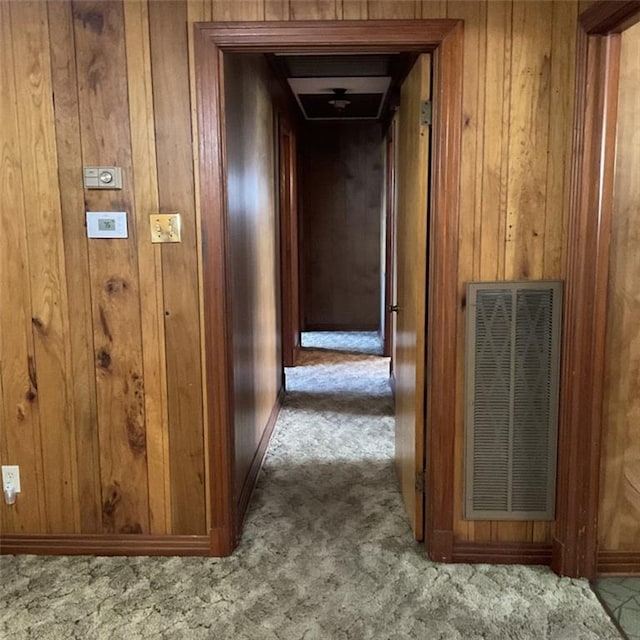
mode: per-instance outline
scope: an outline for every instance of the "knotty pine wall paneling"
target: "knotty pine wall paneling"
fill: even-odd
[[[159,211],[158,193],[157,160],[155,145],[154,108],[151,77],[145,71],[149,69],[151,56],[148,24],[148,9],[146,3],[125,3],[123,7],[127,57],[131,145],[135,191],[134,195],[136,212],[138,263],[142,325],[142,345],[147,454],[147,472],[149,484],[149,513],[151,533],[166,533],[173,530],[171,518],[169,452],[166,364],[164,317],[164,290],[155,284],[161,280],[163,273],[161,247],[150,244],[147,230],[148,212]]]
[[[26,227],[28,223],[23,189],[33,186],[26,182],[23,170],[16,82],[13,21],[20,27],[20,14],[11,16],[19,10],[15,4],[0,3],[0,82],[3,89],[0,93],[0,116],[3,124],[0,128],[0,176],[3,196],[0,200],[0,221],[2,225],[0,260],[0,386],[3,396],[1,441],[3,463],[20,465],[23,471],[21,475],[22,493],[14,508],[9,509],[0,500],[0,509],[3,531],[47,531],[47,521],[40,425],[40,407],[33,334],[30,267]]]
[[[640,22],[622,34],[614,194],[610,255],[605,382],[603,405],[603,435],[599,530],[599,546],[601,551],[640,552],[640,379],[640,293],[638,248],[640,244],[640,188],[636,173],[640,158]]]
[[[172,516],[176,529],[183,533],[199,533],[205,529],[205,496],[202,382],[200,351],[199,301],[194,177],[188,56],[187,8],[184,2],[153,2],[149,4],[153,87],[153,102],[155,110],[157,161],[160,211],[180,211],[182,226],[182,243],[162,246],[162,280],[167,348],[166,363],[169,403],[169,444],[171,451]]]
[[[129,218],[129,239],[88,241],[95,355],[102,492],[102,530],[108,533],[149,533],[149,508],[140,297],[136,245],[135,213],[123,7],[122,3],[74,2],[73,10],[78,76],[78,94],[81,129],[82,159],[85,164],[106,164],[122,167],[123,187],[121,191],[85,191],[86,209],[96,211],[127,210]]]
[[[102,531],[101,501],[100,454],[97,424],[97,404],[96,381],[93,351],[93,335],[88,242],[82,228],[85,205],[83,185],[78,176],[78,159],[82,157],[78,96],[74,27],[71,3],[48,3],[53,99],[58,160],[58,175],[66,265],[67,290],[72,293],[68,330],[71,343],[71,369],[67,374],[73,381],[74,414],[76,423],[77,480],[80,505],[80,532],[85,533],[97,533]]]
[[[447,2],[447,17],[465,19],[465,68],[463,106],[464,112],[459,275],[460,321],[458,325],[458,344],[464,345],[465,285],[469,280],[562,278],[570,168],[577,4],[560,2],[491,2],[487,3]],[[459,498],[456,509],[455,533],[460,539],[479,542],[488,541],[550,542],[553,524],[547,523],[466,522],[462,515],[463,438],[464,350],[458,349],[458,410],[457,415],[455,493]]]
[[[0,254],[0,383],[3,426],[0,441],[2,462],[21,464],[24,489],[14,510],[0,505],[2,531],[151,531],[159,533],[207,532],[201,506],[206,494],[203,482],[191,481],[206,469],[202,406],[200,253],[194,237],[199,224],[193,167],[193,75],[188,87],[191,26],[197,20],[391,19],[405,17],[464,18],[465,50],[462,208],[459,283],[459,345],[463,345],[464,283],[470,279],[562,277],[574,80],[577,2],[548,1],[282,0],[109,3],[68,1],[51,3],[1,3],[0,73],[4,90],[0,96],[3,236]],[[455,533],[462,540],[550,541],[550,524],[468,523],[462,519],[463,349],[459,347]],[[187,223],[186,243],[169,251],[145,246],[147,208],[156,208],[156,180],[158,209],[181,210]],[[128,241],[87,242],[83,220],[86,208],[128,208],[131,236]],[[80,189],[82,164],[120,162],[126,170],[123,192],[90,193]],[[165,184],[175,152],[175,184]],[[53,497],[47,488],[57,486],[63,492]],[[179,376],[193,366],[183,384]],[[179,478],[185,468],[190,481]]]

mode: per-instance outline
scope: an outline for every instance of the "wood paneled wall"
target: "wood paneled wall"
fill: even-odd
[[[205,475],[199,293],[186,11],[185,3],[77,2],[0,3],[2,124],[0,129],[3,195],[0,208],[5,233],[1,239],[0,378],[2,405],[1,462],[21,465],[22,491],[14,508],[1,507],[3,531],[57,533],[206,533]],[[130,237],[125,240],[86,240],[84,210],[127,210]],[[180,211],[183,222],[183,243],[168,247],[150,245],[148,214],[159,211]],[[97,164],[122,166],[122,191],[86,191],[82,184],[82,166]]]
[[[302,190],[301,194],[303,330],[378,330],[380,325],[381,273],[380,258],[384,176],[384,146],[380,124],[376,122],[319,122],[305,124],[300,137],[302,161]]]
[[[279,229],[276,208],[276,151],[275,114],[270,89],[272,72],[263,56],[226,54],[225,67],[228,226],[231,275],[231,297],[233,334],[236,492],[241,496],[277,400],[282,381],[282,366],[279,327],[279,264],[278,241]]]
[[[139,2],[69,0],[56,3],[0,2],[1,155],[0,360],[1,462],[21,465],[23,490],[14,509],[0,508],[4,531],[141,531],[187,533],[206,532],[206,501],[202,379],[197,190],[193,171],[195,128],[189,37],[192,21],[253,20],[460,18],[465,20],[464,112],[458,344],[463,347],[464,283],[470,279],[562,277],[575,61],[574,50],[578,3],[562,1],[348,0],[211,0]],[[463,348],[459,348],[457,459],[455,474],[456,534],[466,540],[550,540],[548,525],[465,522],[462,518]],[[127,208],[131,238],[125,241],[86,241],[83,219],[85,208]],[[186,238],[181,245],[158,248],[147,244],[147,214],[157,210],[182,212]],[[81,188],[81,167],[90,163],[119,164],[125,170],[123,192],[88,193]]]
[[[613,216],[610,252],[609,292],[607,329],[605,388],[603,410],[602,486],[600,499],[599,538],[600,550],[640,551],[640,283],[638,276],[640,269],[640,186],[636,172],[640,162],[640,22],[622,34]]]

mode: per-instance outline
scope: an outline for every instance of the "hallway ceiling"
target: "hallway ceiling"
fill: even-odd
[[[310,120],[341,120],[380,119],[393,103],[400,85],[415,60],[415,54],[394,53],[384,54],[278,55],[274,56],[275,65],[290,87],[305,119]]]

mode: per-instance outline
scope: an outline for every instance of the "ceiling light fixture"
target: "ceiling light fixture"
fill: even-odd
[[[345,99],[345,95],[348,89],[342,88],[333,88],[332,90],[334,93],[335,98],[328,102],[338,111],[344,111],[347,106],[352,103],[350,101]]]

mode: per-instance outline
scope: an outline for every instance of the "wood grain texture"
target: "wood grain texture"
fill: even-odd
[[[307,20],[338,20],[338,0],[289,0],[290,20],[294,21]]]
[[[507,194],[507,212],[505,240],[505,279],[542,279],[544,264],[546,205],[547,151],[549,147],[549,117],[552,3],[536,2],[526,3],[514,2],[512,11],[511,92],[509,107],[509,182]],[[491,530],[491,538],[497,541],[531,540],[533,535],[532,523],[525,522],[493,523]],[[539,35],[534,39],[527,36],[533,31]]]
[[[263,0],[214,0],[212,7],[212,20],[217,21],[257,21],[265,19],[265,4]]]
[[[564,341],[561,373],[564,385],[560,406],[557,495],[557,510],[552,567],[561,575],[594,577],[597,569],[597,538],[601,452],[601,429],[607,301],[607,280],[609,264],[609,243],[613,196],[616,120],[611,116],[617,112],[619,49],[619,36],[590,38],[580,29],[577,45],[577,61],[574,149],[568,241],[564,319]]]
[[[384,152],[379,124],[362,122],[327,123],[307,123],[301,133],[302,172],[301,217],[303,268],[302,272],[303,304],[303,330],[315,330],[322,327],[346,330],[377,330],[380,325],[380,255]]]
[[[70,372],[71,360],[68,327],[68,310],[61,214],[57,175],[57,155],[52,101],[51,70],[46,5],[39,3],[11,3],[11,27],[14,34],[20,33],[21,37],[15,38],[13,47],[16,81],[16,94],[22,163],[24,203],[29,220],[26,227],[29,261],[32,324],[35,348],[33,374],[37,379],[41,420],[41,438],[43,469],[46,478],[45,495],[48,531],[53,533],[72,532],[79,526],[79,507],[77,497],[75,429]],[[51,167],[51,171],[42,171],[42,167]]]
[[[204,462],[204,474],[207,479],[211,477],[211,458],[208,454],[211,436],[210,429],[206,428],[206,420],[209,398],[206,392],[207,386],[207,356],[204,343],[205,329],[204,304],[204,259],[203,255],[200,174],[200,155],[199,148],[200,134],[197,109],[196,79],[195,35],[193,24],[199,22],[205,22],[211,20],[211,6],[208,1],[203,4],[196,0],[190,0],[187,5],[187,18],[188,28],[191,111],[192,145],[193,153],[194,195],[195,213],[199,303],[199,324],[201,348],[202,399]],[[205,481],[205,509],[206,531],[211,530],[211,481]]]
[[[264,4],[265,20],[271,20],[284,21],[289,19],[290,12],[289,5],[289,0],[264,0]]]
[[[162,269],[164,298],[167,371],[173,531],[180,534],[205,533],[205,493],[202,382],[200,351],[198,274],[194,178],[189,81],[186,5],[182,2],[164,2],[149,4],[151,35],[151,60],[156,132],[156,145],[160,211],[180,211],[182,220],[182,243],[162,246]]]
[[[168,533],[172,532],[167,395],[163,289],[155,284],[162,281],[161,247],[149,243],[149,214],[159,210],[156,167],[157,163],[155,146],[154,109],[151,81],[151,56],[149,38],[149,18],[146,3],[124,3],[124,17],[131,132],[131,147],[134,183],[135,217],[131,222],[136,229],[141,316],[145,321],[141,324],[146,434],[147,473],[149,486],[150,534]]]
[[[87,240],[84,231],[84,193],[78,175],[78,159],[82,157],[76,66],[71,4],[61,4],[55,7],[48,3],[52,82],[60,191],[67,289],[73,295],[68,295],[68,333],[71,351],[71,374],[74,380],[85,380],[86,384],[74,385],[73,396],[75,423],[80,531],[84,533],[96,533],[101,530],[100,458],[97,424],[96,385],[93,360],[93,340],[91,320],[91,297]]]
[[[441,19],[447,17],[447,0],[422,0],[420,4],[420,13],[419,17],[423,19]]]
[[[3,230],[0,258],[0,376],[3,396],[2,433],[0,440],[2,464],[18,464],[26,473],[21,474],[22,491],[14,507],[10,508],[1,500],[0,509],[3,532],[48,531],[43,482],[44,478],[40,437],[40,412],[35,364],[35,350],[31,322],[31,305],[28,249],[26,239],[27,213],[24,200],[20,133],[16,100],[16,83],[13,44],[16,37],[11,28],[10,4],[3,2],[0,6],[0,83],[4,89],[0,94],[0,117],[3,124],[0,128],[0,184],[3,196],[0,200],[0,220]]]
[[[420,123],[421,102],[430,98],[431,57],[424,53],[417,60],[402,86],[398,123],[397,210],[397,294],[398,313],[394,370],[396,381],[396,466],[406,510],[409,516],[415,539],[422,540],[424,531],[424,494],[416,485],[416,474],[424,472],[424,393],[420,392],[424,387],[427,268],[427,216],[429,160],[429,128]]]
[[[362,25],[354,37],[364,51],[371,40],[364,19],[399,16],[465,18],[465,101],[465,149],[475,157],[466,158],[461,192],[466,200],[460,247],[471,248],[472,256],[463,255],[463,271],[488,280],[518,274],[532,259],[543,276],[555,272],[567,242],[557,240],[566,223],[568,135],[572,125],[569,97],[574,65],[574,3],[554,2],[390,2],[279,0],[226,4],[213,0],[191,0],[186,14],[183,3],[147,3],[150,12],[166,12],[174,22],[158,37],[151,21],[152,75],[159,108],[132,97],[130,106],[123,96],[148,93],[149,70],[143,56],[144,41],[127,45],[134,57],[124,63],[121,49],[114,59],[122,77],[107,108],[98,105],[94,118],[92,102],[100,103],[87,80],[101,78],[105,61],[130,32],[132,13],[140,12],[138,23],[144,22],[145,7],[127,7],[123,25],[113,31],[100,12],[104,5],[117,12],[120,2],[73,5],[91,9],[72,22],[69,2],[47,4],[50,35],[30,40],[33,46],[51,49],[53,116],[50,97],[30,106],[21,119],[44,122],[50,138],[54,126],[58,153],[49,153],[46,170],[58,175],[59,191],[64,249],[63,279],[69,292],[64,331],[68,333],[70,364],[65,371],[65,387],[71,385],[77,452],[77,490],[81,507],[79,527],[84,532],[100,531],[99,466],[112,464],[108,438],[98,445],[96,424],[112,423],[103,389],[97,401],[93,373],[93,340],[104,340],[97,302],[91,309],[91,295],[99,302],[108,262],[114,275],[124,271],[153,283],[153,291],[137,289],[116,316],[123,325],[133,317],[130,359],[147,378],[149,347],[175,364],[162,413],[171,412],[174,428],[205,409],[189,403],[202,402],[201,375],[194,387],[177,385],[181,366],[201,361],[199,332],[205,317],[197,311],[206,285],[197,285],[199,267],[207,287],[216,279],[203,273],[202,264],[220,271],[219,262],[202,254],[194,242],[198,223],[197,212],[188,218],[192,241],[171,253],[160,249],[162,274],[150,275],[137,253],[143,250],[139,227],[127,251],[96,250],[96,242],[88,243],[84,235],[82,191],[79,180],[82,164],[116,162],[101,150],[100,137],[126,136],[126,132],[115,133],[116,121],[131,123],[145,117],[159,122],[165,141],[156,135],[157,149],[170,149],[169,155],[136,152],[137,125],[130,141],[131,169],[124,194],[88,194],[90,207],[124,208],[122,197],[136,205],[130,209],[138,222],[147,213],[138,209],[146,187],[137,184],[177,148],[180,188],[197,210],[194,189],[183,167],[196,164],[208,179],[215,174],[215,163],[205,166],[190,146],[202,132],[187,125],[196,112],[189,102],[187,32],[196,20],[233,19],[241,13],[251,20],[359,19]],[[25,230],[31,220],[23,202],[19,129],[5,124],[19,118],[9,94],[3,93],[2,147],[4,210],[10,218],[0,252],[2,300],[11,300],[10,318],[0,312],[1,330],[9,323],[10,331],[2,346],[2,395],[8,428],[2,455],[18,455],[22,467],[33,469],[30,492],[37,494],[38,510],[16,510],[15,530],[47,531],[38,417],[42,389],[31,389],[28,362],[36,363],[29,287],[23,286],[35,275],[30,266]],[[180,308],[181,327],[189,341],[186,349],[167,318],[165,344],[158,326],[159,351],[152,346],[156,339],[135,320],[153,297],[159,305],[169,291],[172,302],[170,313]],[[3,14],[2,72],[14,82],[18,62],[14,58],[10,3],[0,3]],[[455,518],[459,535],[470,540],[491,539],[491,523],[467,524]],[[183,87],[175,95],[180,117],[171,120],[166,112],[171,97],[163,91],[174,86]],[[203,423],[187,437],[203,441],[203,449],[195,455],[195,465],[205,473]],[[516,237],[507,238],[507,211],[515,212]],[[542,202],[545,215],[528,218],[532,202]],[[545,535],[528,525],[522,542]],[[165,496],[173,491],[173,475],[164,473]],[[209,412],[211,425],[225,412],[214,407]],[[146,428],[159,429],[156,419],[146,416]],[[542,240],[527,235],[543,224]],[[175,292],[185,282],[188,302]],[[540,30],[535,26],[543,14],[550,19]],[[176,448],[177,459],[187,459],[186,449]],[[457,325],[465,322],[461,298]],[[172,470],[174,449],[170,439],[168,453]],[[456,400],[462,406],[461,386],[457,385]],[[38,394],[31,403],[24,400],[26,393]],[[226,446],[216,439],[209,451]],[[459,420],[455,434],[459,444],[462,436]],[[267,34],[264,41],[279,44],[278,39]],[[139,78],[131,75],[136,67],[144,70]],[[210,484],[213,505],[218,488]],[[158,497],[152,488],[151,504],[157,504]],[[150,379],[150,395],[159,387]],[[213,319],[219,319],[215,309],[207,308]],[[150,399],[145,399],[144,412],[150,410]],[[140,477],[150,478],[151,466]],[[173,206],[171,197],[159,203]],[[25,415],[18,426],[16,415]],[[149,122],[141,127],[149,134]]]
[[[466,282],[477,277],[478,262],[481,255],[481,234],[479,226],[483,219],[481,206],[483,169],[478,170],[478,161],[483,158],[484,128],[484,99],[485,85],[481,80],[485,69],[486,31],[483,27],[486,21],[486,8],[479,3],[449,2],[446,11],[465,21],[464,56],[466,61],[463,94],[463,116],[461,166],[462,181],[465,186],[460,195],[460,221],[458,258],[458,291],[459,307],[463,309],[466,292]],[[456,449],[455,482],[455,493],[462,496],[463,464],[464,448],[462,443],[465,429],[459,428],[457,432],[458,445]],[[467,537],[475,524],[462,521],[462,504],[456,506],[458,535]],[[457,353],[458,362],[456,383],[461,395],[464,388],[463,367],[464,349],[459,349]],[[458,344],[464,344],[464,323],[458,323]],[[463,405],[458,403],[456,421],[462,428],[463,414]]]
[[[281,354],[279,342],[279,256],[277,252],[279,230],[277,224],[275,183],[275,145],[276,137],[274,113],[270,89],[270,68],[262,55],[229,55],[225,56],[226,149],[228,238],[230,251],[234,392],[235,464],[235,496],[240,497],[247,482],[281,387]]]
[[[509,184],[507,200],[507,221],[505,275],[508,279],[539,279],[543,276],[547,162],[547,154],[549,130],[549,112],[552,3],[534,2],[516,2],[513,6],[512,75],[513,81],[510,108],[509,158]],[[531,30],[538,35],[535,39],[526,36]]]
[[[136,226],[130,222],[128,240],[89,241],[89,256],[92,298],[97,398],[102,486],[102,531],[112,533],[147,533],[149,529],[149,509],[146,455],[146,434],[139,283],[136,256]],[[123,190],[118,192],[85,191],[86,210],[123,210],[128,212],[132,222],[135,218],[123,13],[121,3],[73,2],[73,12],[76,48],[79,104],[83,158],[86,164],[103,164],[123,167]]]
[[[368,0],[368,19],[413,19],[421,17],[421,4],[419,0]]]
[[[552,40],[550,80],[549,125],[549,151],[547,164],[543,266],[542,274],[545,279],[555,279],[562,276],[565,255],[567,224],[566,212],[569,206],[571,163],[566,160],[570,156],[572,143],[571,130],[566,124],[571,120],[574,107],[575,85],[575,69],[566,62],[575,58],[576,52],[575,38],[567,38],[566,35],[574,30],[577,18],[577,9],[575,3],[555,2],[553,6],[552,23]]]
[[[282,112],[278,114],[278,209],[280,241],[280,286],[281,308],[281,338],[282,360],[285,367],[295,366],[301,345],[300,270],[300,253],[298,207],[297,136],[288,119]]]
[[[640,286],[638,279],[640,260],[638,249],[640,242],[640,187],[633,171],[640,161],[640,23],[622,34],[614,195],[611,235],[605,376],[603,406],[603,448],[602,453],[599,540],[600,549],[611,551],[640,551]]]
[[[77,78],[71,3],[48,4],[52,79],[60,198],[66,267],[67,290],[72,293],[69,297],[68,331],[70,342],[76,441],[78,498],[80,506],[80,532],[95,533],[101,531],[101,496],[100,463],[97,418],[96,380],[94,370],[91,298],[88,247],[82,219],[84,208],[84,194],[81,182],[78,178],[78,163],[82,156],[80,125],[77,94]]]
[[[367,0],[342,0],[341,5],[341,14],[339,17],[344,20],[368,19],[368,5]]]
[[[456,288],[459,255],[458,248],[460,223],[461,155],[461,142],[463,122],[463,22],[457,22],[442,40],[434,56],[434,97],[436,118],[433,125],[432,182],[429,240],[426,375],[426,503],[425,534],[426,548],[431,559],[442,562],[449,562],[453,559],[455,495],[454,491],[455,465],[455,421],[458,398],[455,393],[458,311]]]

